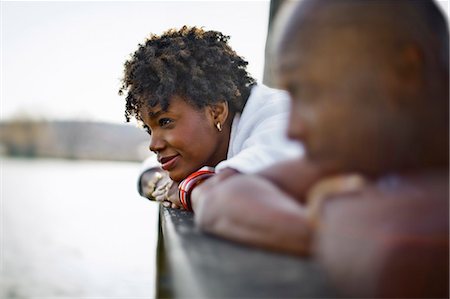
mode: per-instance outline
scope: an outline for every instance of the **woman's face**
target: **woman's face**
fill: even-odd
[[[215,120],[213,110],[209,107],[199,109],[189,104],[182,98],[178,96],[173,96],[170,100],[170,104],[166,112],[162,111],[159,105],[151,108],[144,106],[141,110],[141,116],[151,135],[150,150],[156,153],[159,161],[163,169],[169,172],[171,179],[175,181],[180,181],[193,172],[204,166],[215,166],[226,157],[228,146],[228,136],[223,132],[219,132],[215,126]]]

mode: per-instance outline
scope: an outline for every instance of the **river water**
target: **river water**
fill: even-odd
[[[12,159],[1,157],[1,265],[0,298],[154,298],[155,258],[157,234],[157,205],[142,198],[136,193],[136,180],[139,170],[139,163],[105,162],[85,162],[61,160],[41,160]]]

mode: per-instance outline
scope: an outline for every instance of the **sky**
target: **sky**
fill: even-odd
[[[150,33],[159,34],[170,28],[179,28],[184,25],[202,26],[207,30],[217,30],[231,36],[230,44],[237,53],[249,61],[248,71],[261,83],[264,64],[264,50],[267,31],[269,8],[269,0],[236,1],[165,1],[132,2],[104,1],[99,2],[87,1],[51,1],[47,2],[1,1],[1,53],[0,120],[28,117],[35,119],[70,119],[124,123],[124,98],[117,94],[125,60]],[[437,1],[448,15],[450,0]]]
[[[93,2],[89,1],[77,2],[12,2],[2,1],[1,24],[1,120],[22,117],[30,117],[36,119],[70,119],[124,123],[124,98],[117,94],[123,70],[123,64],[129,56],[150,33],[160,34],[170,28],[179,28],[185,25],[202,26],[207,30],[217,30],[231,37],[229,43],[235,51],[249,61],[248,71],[261,83],[264,61],[264,52],[269,10],[269,1],[260,0],[256,1],[189,1]]]

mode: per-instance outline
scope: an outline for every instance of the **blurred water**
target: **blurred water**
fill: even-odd
[[[34,160],[6,159],[1,156],[1,201],[2,205],[1,222],[1,265],[0,298],[81,298],[85,297],[106,298],[154,298],[155,260],[157,229],[157,205],[139,197],[136,191],[136,180],[140,165],[135,163],[103,162],[82,162],[58,160]]]

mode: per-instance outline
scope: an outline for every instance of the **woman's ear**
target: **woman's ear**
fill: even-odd
[[[228,102],[224,101],[217,103],[210,106],[210,112],[214,122],[214,126],[215,125],[219,122],[222,126],[226,122],[229,112]]]

